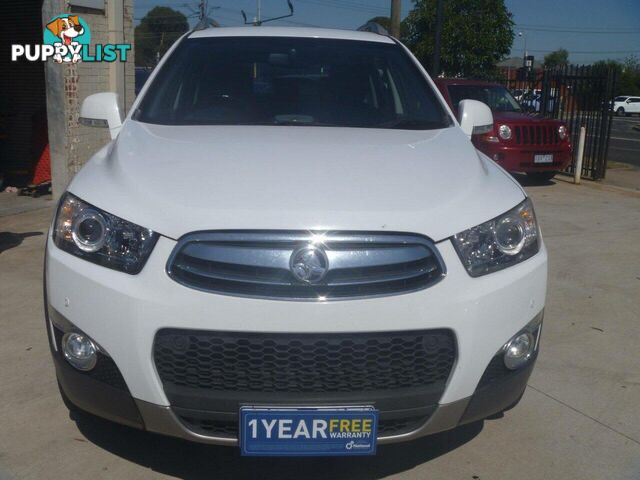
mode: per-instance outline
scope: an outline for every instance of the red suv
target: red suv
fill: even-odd
[[[491,132],[473,136],[472,141],[477,148],[510,172],[523,172],[537,180],[549,180],[559,171],[565,169],[571,160],[571,144],[566,126],[562,121],[534,116],[524,112],[520,105],[503,85],[481,81],[457,79],[435,79],[436,84],[454,112],[457,112],[459,102],[464,99],[474,99],[487,104],[492,109],[494,120],[494,127]]]

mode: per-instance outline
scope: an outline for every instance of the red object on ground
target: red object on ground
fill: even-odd
[[[49,145],[47,144],[43,150],[41,155],[36,164],[34,171],[34,176],[32,182],[33,185],[38,185],[47,182],[51,182],[51,169],[50,154]]]

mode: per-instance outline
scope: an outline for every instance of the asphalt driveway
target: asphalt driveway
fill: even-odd
[[[626,117],[617,117],[613,117],[609,149],[609,161],[624,163],[640,167],[640,130],[636,129],[640,126],[640,116]]]
[[[550,255],[550,279],[541,355],[522,402],[502,418],[490,420],[406,444],[381,447],[376,458],[270,460],[241,458],[236,449],[198,445],[140,432],[86,416],[70,418],[59,397],[44,328],[41,292],[44,235],[52,214],[52,207],[0,217],[0,479],[117,478],[149,478],[228,479],[234,478],[367,479],[372,478],[435,479],[640,479],[640,194],[587,183],[580,187],[558,180],[547,185],[526,187],[534,201]]]

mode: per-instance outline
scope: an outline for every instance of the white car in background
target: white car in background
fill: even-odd
[[[640,114],[640,96],[619,96],[614,99],[612,110],[618,115],[623,116],[623,115]]]
[[[371,455],[378,444],[405,441],[479,420],[513,407],[521,398],[537,357],[545,303],[548,258],[530,199],[512,177],[472,146],[471,135],[491,132],[494,118],[485,103],[462,99],[457,120],[423,68],[404,46],[386,35],[338,30],[253,27],[208,29],[188,33],[172,47],[146,83],[127,117],[122,121],[114,93],[88,96],[81,109],[82,123],[110,129],[113,140],[78,172],[60,201],[46,245],[45,299],[48,331],[60,389],[67,405],[134,427],[199,442],[239,446],[244,455]]]

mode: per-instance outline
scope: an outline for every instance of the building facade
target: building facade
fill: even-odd
[[[127,62],[83,62],[59,65],[53,62],[46,62],[45,67],[47,114],[51,160],[53,193],[56,198],[61,194],[75,174],[94,153],[110,141],[107,129],[98,129],[80,125],[78,120],[82,101],[90,94],[107,91],[116,92],[119,96],[121,112],[126,115],[135,97],[134,89],[135,79],[134,53],[131,49]],[[82,17],[90,27],[92,44],[134,43],[133,0],[44,0],[42,11],[43,24],[61,13],[75,14]]]

